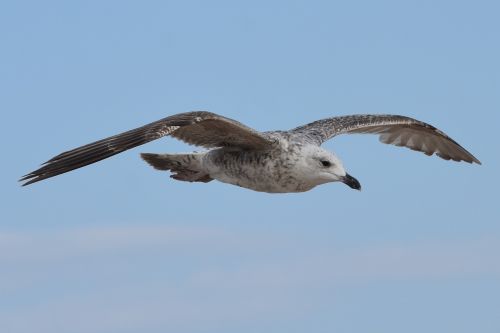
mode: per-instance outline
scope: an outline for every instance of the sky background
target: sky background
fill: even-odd
[[[9,333],[166,332],[188,333],[311,332],[429,332],[500,332],[500,212],[498,194],[500,98],[499,1],[128,1],[3,1],[0,7],[0,92],[2,165],[0,195],[0,331]],[[179,152],[197,149],[168,138],[135,149],[99,163],[22,189],[16,180],[59,152],[174,114],[193,110],[207,110],[231,117],[259,130],[288,129],[324,117],[355,113],[392,113],[410,116],[431,123],[449,134],[483,162],[482,166],[451,162],[379,143],[375,136],[342,136],[324,145],[339,155],[348,171],[364,185],[362,193],[341,184],[327,184],[301,194],[274,195],[254,192],[216,182],[206,184],[177,182],[140,161],[139,152]]]

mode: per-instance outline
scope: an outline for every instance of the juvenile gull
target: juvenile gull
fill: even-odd
[[[340,134],[364,133],[378,134],[381,142],[406,147],[430,155],[435,154],[443,159],[481,164],[473,155],[440,130],[428,124],[408,117],[396,115],[350,115],[323,119],[286,131],[258,132],[234,120],[207,111],[197,111],[174,115],[126,132],[88,144],[60,154],[45,162],[42,167],[22,177],[19,181],[25,181],[24,186],[94,163],[130,149],[165,136],[171,136],[190,144],[208,148],[208,151],[178,154],[160,154],[144,153],[140,156],[154,168],[160,170],[170,170],[172,178],[183,181],[196,182],[209,182],[215,179],[227,183],[262,192],[279,193],[308,191],[318,185],[330,182],[342,182],[354,189],[361,190],[361,185],[357,180],[346,172],[341,161],[335,154],[320,147],[322,143]]]

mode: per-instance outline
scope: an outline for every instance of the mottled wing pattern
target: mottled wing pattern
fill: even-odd
[[[378,134],[379,138],[382,143],[390,144],[407,147],[413,150],[420,151],[428,155],[434,154],[446,160],[463,161],[481,164],[474,156],[447,135],[438,129],[428,124],[408,117],[396,115],[350,115],[324,119],[293,129],[292,132],[301,134],[305,136],[311,141],[319,145],[335,136],[342,134],[362,133],[363,134]]]
[[[22,177],[19,181],[26,181],[23,186],[79,168],[107,158],[127,150],[160,138],[170,135],[187,143],[208,148],[231,146],[243,149],[266,149],[273,143],[258,132],[236,121],[213,113],[201,111],[173,115],[138,128],[85,145],[60,154],[45,162],[42,167]]]

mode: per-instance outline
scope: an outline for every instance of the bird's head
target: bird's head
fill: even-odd
[[[304,159],[302,162],[307,174],[307,178],[318,185],[330,182],[342,182],[354,189],[361,190],[361,185],[357,180],[346,172],[340,159],[333,153],[317,146],[308,146],[304,148]]]

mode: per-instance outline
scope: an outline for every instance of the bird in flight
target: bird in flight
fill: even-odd
[[[215,180],[262,192],[276,193],[303,192],[325,183],[334,182],[342,182],[354,189],[361,190],[361,185],[357,180],[346,172],[341,161],[334,153],[321,148],[322,143],[340,134],[378,134],[381,142],[406,147],[430,155],[434,154],[446,160],[460,161],[481,164],[474,156],[443,132],[428,124],[408,117],[396,115],[352,115],[333,117],[320,120],[286,131],[259,132],[248,127],[237,121],[207,111],[196,111],[173,115],[132,130],[97,141],[62,153],[45,162],[40,168],[22,177],[23,186],[65,173],[102,160],[122,152],[165,136],[171,136],[190,144],[209,149],[202,152],[175,154],[160,154],[144,153],[140,156],[154,168],[171,172],[171,178],[182,181],[206,183]]]

